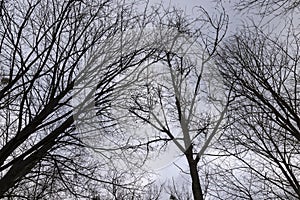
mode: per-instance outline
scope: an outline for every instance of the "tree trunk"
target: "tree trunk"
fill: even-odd
[[[189,148],[186,153],[186,157],[189,165],[191,180],[192,178],[192,189],[194,200],[204,200],[203,195],[200,183],[200,180],[197,168],[198,161],[197,161],[193,159],[192,148]]]
[[[11,188],[22,178],[31,171],[36,164],[38,162],[44,157],[51,148],[55,145],[57,141],[56,140],[59,135],[65,132],[65,130],[69,128],[74,122],[74,120],[73,116],[70,116],[66,121],[62,123],[59,127],[52,131],[52,133],[47,136],[36,145],[36,147],[32,147],[32,150],[36,150],[34,152],[24,159],[25,158],[22,158],[15,162],[12,166],[2,178],[1,176],[0,183],[0,199],[2,199],[3,198],[5,193]]]

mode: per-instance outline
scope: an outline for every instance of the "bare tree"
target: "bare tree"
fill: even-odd
[[[152,56],[152,59],[160,61],[154,65],[148,65],[141,69],[133,78],[135,83],[124,92],[126,102],[118,104],[120,110],[129,110],[125,120],[132,118],[133,126],[137,126],[140,134],[135,136],[146,141],[139,144],[151,149],[162,149],[172,142],[175,144],[178,151],[178,155],[183,155],[186,159],[188,163],[194,200],[203,199],[205,194],[201,184],[198,172],[198,165],[205,151],[218,131],[219,128],[226,111],[227,98],[222,95],[218,87],[217,73],[213,73],[214,69],[210,62],[215,53],[218,46],[225,34],[227,26],[227,17],[223,10],[217,16],[210,16],[203,8],[199,7],[194,9],[199,11],[199,18],[193,19],[189,19],[181,10],[166,10],[161,15],[159,23],[155,30],[156,34],[149,36],[155,40],[161,41],[161,45],[159,46],[160,54]],[[141,132],[146,132],[146,134],[141,134]]]
[[[247,27],[230,39],[218,54],[216,62],[223,76],[226,86],[232,89],[235,99],[228,109],[229,127],[223,132],[218,148],[231,157],[218,163],[220,179],[215,182],[219,186],[217,190],[222,191],[221,200],[226,196],[230,199],[300,199],[300,193],[299,176],[300,172],[299,163],[300,137],[299,102],[299,69],[298,65],[299,55],[299,40],[292,24],[279,34],[269,33],[257,27],[251,28]]]
[[[115,183],[105,180],[102,169],[104,162],[91,156],[90,151],[83,139],[90,134],[79,131],[76,126],[82,110],[89,108],[96,109],[99,122],[100,131],[103,135],[108,134],[108,124],[112,124],[108,117],[110,110],[110,102],[117,84],[117,80],[129,67],[138,66],[154,51],[139,44],[139,36],[138,30],[142,30],[147,22],[146,16],[138,15],[133,7],[134,3],[128,4],[121,4],[109,1],[61,1],[57,0],[45,1],[1,1],[0,20],[0,67],[1,71],[0,104],[1,141],[0,146],[0,198],[37,199],[61,199],[69,197],[86,197],[91,195],[91,191],[98,191],[105,184],[112,184],[121,187],[122,183]],[[77,99],[74,106],[74,97],[81,89],[82,81],[88,77],[90,72],[99,74],[94,82],[94,93],[84,96],[82,102]],[[137,26],[135,37],[128,41],[123,41],[121,35]],[[90,98],[95,102],[94,106],[90,107]]]

